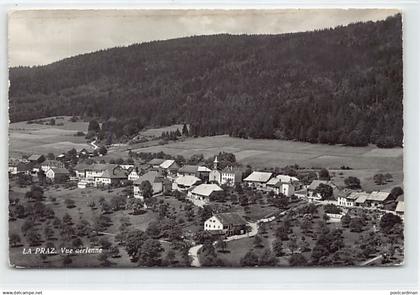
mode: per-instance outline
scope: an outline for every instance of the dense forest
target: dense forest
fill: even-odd
[[[363,145],[374,143],[381,147],[401,146],[403,137],[402,36],[401,14],[382,21],[353,24],[324,30],[276,35],[226,35],[196,36],[109,49],[65,59],[45,66],[10,68],[10,118],[12,122],[58,115],[69,115],[100,119],[114,136],[133,135],[145,126],[162,126],[177,123],[190,123],[190,134],[197,136],[224,134],[247,138],[274,138],[334,144]]]

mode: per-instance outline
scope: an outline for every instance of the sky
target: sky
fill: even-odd
[[[399,12],[395,10],[385,9],[286,9],[282,10],[19,10],[9,13],[9,66],[22,66],[45,65],[68,57],[103,49],[157,40],[162,40],[197,35],[206,35],[222,33],[239,34],[275,34],[304,31],[335,27],[361,21],[377,21]]]

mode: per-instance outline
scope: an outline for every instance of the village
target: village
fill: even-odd
[[[200,155],[193,155],[190,159],[161,153],[137,153],[129,150],[126,158],[104,160],[107,149],[102,145],[91,151],[74,149],[56,156],[52,153],[27,155],[9,162],[10,196],[10,247],[18,262],[21,248],[46,246],[56,248],[69,245],[77,248],[97,246],[106,249],[93,260],[91,255],[83,260],[70,255],[39,255],[45,266],[55,265],[120,266],[162,266],[262,266],[289,265],[293,266],[314,265],[372,265],[402,262],[404,249],[403,244],[404,197],[402,188],[396,187],[389,191],[363,191],[356,176],[344,179],[345,186],[335,184],[328,170],[288,166],[280,169],[263,170],[241,165],[236,160],[234,154],[222,152],[206,159]],[[392,175],[382,175],[380,181],[388,181]],[[338,243],[331,249],[331,241]],[[77,206],[78,214],[73,213]]]

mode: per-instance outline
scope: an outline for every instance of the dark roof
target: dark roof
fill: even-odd
[[[120,179],[128,178],[127,177],[127,172],[121,168],[117,166],[113,168],[111,167],[104,171],[102,175],[99,177],[103,178]]]
[[[197,173],[198,171],[198,167],[200,166],[192,165],[185,165],[179,169],[178,172],[181,173]]]
[[[218,213],[213,215],[222,222],[221,223],[225,225],[231,224],[232,225],[242,225],[247,224],[247,222],[244,218],[239,215],[235,213]]]
[[[165,159],[159,158],[155,158],[151,160],[147,163],[150,165],[159,165],[163,163],[163,162],[167,160]]]
[[[51,168],[51,170],[53,170],[55,174],[69,174],[69,171],[65,168]]]
[[[43,156],[43,155],[36,154],[32,154],[28,159],[30,161],[36,161],[40,160]]]
[[[161,173],[160,172],[155,170],[151,170],[144,174],[139,177],[140,178],[134,181],[135,184],[140,184],[144,181],[149,181],[150,184],[161,182],[163,181],[163,177]]]

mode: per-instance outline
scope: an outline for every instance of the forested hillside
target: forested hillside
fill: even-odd
[[[240,137],[290,139],[334,144],[363,145],[374,142],[383,147],[402,145],[403,132],[402,44],[401,16],[397,15],[384,21],[352,24],[348,26],[311,32],[277,35],[227,35],[199,36],[163,41],[159,41],[100,51],[69,58],[46,66],[10,68],[10,117],[12,122],[57,115],[76,115],[88,118],[96,117],[103,121],[113,118],[105,131],[116,137],[133,134],[145,126],[161,126],[176,123],[190,123],[192,135],[202,136],[228,133]]]

